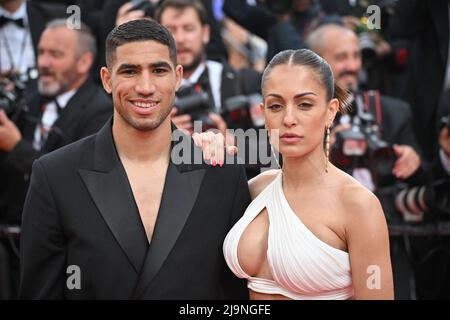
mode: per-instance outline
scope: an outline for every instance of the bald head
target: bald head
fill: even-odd
[[[357,39],[356,34],[351,30],[343,26],[335,24],[327,24],[322,26],[321,26],[309,33],[306,39],[306,44],[308,48],[314,51],[319,54],[325,51],[330,49],[330,44],[334,41],[332,40],[338,38],[340,39],[344,38],[348,40],[349,39]]]
[[[306,39],[307,46],[325,59],[331,66],[336,79],[339,84],[344,87],[351,90],[356,90],[358,85],[358,79],[361,66],[361,56],[359,40],[356,34],[351,30],[339,25],[333,24],[327,24],[316,29],[309,34]]]

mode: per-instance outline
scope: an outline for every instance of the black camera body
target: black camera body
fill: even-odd
[[[193,122],[196,121],[201,121],[202,125],[202,132],[212,128],[216,128],[214,122],[210,119],[208,115],[210,111],[210,99],[209,94],[201,89],[201,86],[197,85],[186,85],[188,86],[183,86],[178,90],[174,104],[177,109],[177,114],[189,114],[191,117]]]
[[[356,168],[368,168],[372,174],[372,178],[377,187],[381,187],[393,184],[396,180],[392,173],[396,157],[392,147],[389,143],[381,139],[381,132],[378,124],[372,113],[365,111],[363,107],[357,105],[358,97],[356,97],[349,116],[351,122],[351,126],[349,130],[341,131],[336,134],[336,140],[331,151],[331,158],[332,162],[345,171],[350,172]]]
[[[3,109],[7,115],[11,120],[15,121],[19,115],[26,107],[25,91],[27,84],[19,75],[15,74],[0,77],[0,109]]]
[[[239,123],[241,126],[241,128],[260,128],[264,126],[264,117],[260,108],[263,99],[260,94],[254,93],[256,94],[244,95],[238,95],[228,98],[225,103],[222,113],[223,116],[228,116],[233,123]]]
[[[256,128],[264,126],[264,117],[260,108],[260,104],[262,101],[262,96],[256,93],[248,95],[238,95],[227,98],[224,102],[220,115],[225,118],[230,120],[232,123],[237,124],[236,127],[243,128]],[[177,114],[189,114],[193,121],[202,121],[202,130],[205,131],[212,128],[216,128],[214,122],[210,119],[208,114],[212,111],[210,106],[211,100],[209,94],[202,89],[200,85],[188,85],[182,87],[178,90],[174,105],[177,109]]]
[[[378,189],[375,193],[383,206],[384,211],[388,222],[393,223],[416,223],[427,222],[435,220],[450,220],[450,178],[440,178],[432,181],[426,184],[415,186],[409,186],[404,183],[397,183],[388,187]]]

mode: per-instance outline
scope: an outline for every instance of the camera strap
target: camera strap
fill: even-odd
[[[382,123],[382,113],[380,97],[380,92],[377,90],[368,90],[370,91],[365,91],[363,94],[364,102],[364,106],[365,112],[369,112],[371,113],[376,117],[378,125],[381,127]]]
[[[20,47],[19,57],[16,65],[14,61],[12,49],[10,45],[7,37],[3,29],[0,28],[0,33],[2,37],[2,42],[4,42],[5,48],[8,55],[8,58],[10,63],[11,71],[13,71],[21,66],[24,54],[27,41],[27,37],[29,36],[29,29],[27,26],[24,30],[24,36],[22,40]],[[1,69],[1,50],[0,52],[0,71]]]

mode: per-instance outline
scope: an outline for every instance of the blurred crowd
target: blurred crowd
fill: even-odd
[[[450,0],[164,0],[160,1],[142,0],[80,0],[76,1],[0,0],[0,299],[14,299],[17,292],[21,213],[33,161],[43,155],[96,132],[113,114],[112,100],[101,87],[100,68],[106,65],[104,44],[107,35],[115,26],[134,19],[147,18],[157,20],[173,34],[177,49],[177,59],[184,69],[183,79],[171,116],[175,125],[191,135],[195,121],[202,121],[202,130],[216,128],[225,134],[227,129],[264,129],[264,121],[259,106],[262,100],[260,87],[261,73],[267,63],[277,52],[287,49],[310,48],[329,62],[337,82],[351,92],[352,106],[350,112],[337,118],[331,133],[331,158],[333,163],[353,176],[378,196],[383,206],[389,226],[396,299],[450,299],[450,293],[450,43]],[[247,174],[250,179],[263,170],[262,166],[248,165]],[[260,141],[249,140],[249,150]]]

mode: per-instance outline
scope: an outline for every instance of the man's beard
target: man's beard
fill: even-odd
[[[44,84],[41,80],[38,80],[38,90],[39,94],[43,96],[52,98],[55,97],[60,94],[63,90],[63,86],[59,82],[55,82],[49,85]]]
[[[200,54],[194,55],[194,58],[191,64],[189,65],[183,65],[183,70],[187,72],[191,72],[195,70],[200,64],[203,60],[203,53],[198,53]]]

